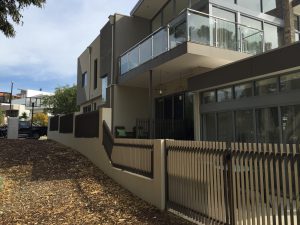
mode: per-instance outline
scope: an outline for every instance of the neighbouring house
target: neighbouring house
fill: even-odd
[[[276,0],[264,1],[260,0],[248,1],[234,0],[230,1],[214,0],[183,0],[179,1],[171,0],[140,0],[133,9],[130,16],[116,14],[109,16],[109,20],[96,38],[78,58],[78,71],[77,75],[78,87],[77,101],[82,113],[99,109],[99,107],[112,107],[112,123],[114,135],[120,127],[134,133],[134,137],[188,139],[202,139],[200,121],[195,120],[198,116],[198,105],[194,90],[190,89],[188,82],[189,78],[202,76],[219,67],[287,45],[299,40],[299,13],[298,6],[287,0],[281,1]],[[240,74],[248,73],[241,68]],[[231,77],[230,73],[222,76]]]
[[[21,105],[25,106],[26,110],[30,111],[29,112],[28,116],[30,117],[32,113],[32,107],[33,109],[33,114],[38,113],[43,113],[48,106],[44,106],[42,103],[42,101],[43,97],[52,95],[54,94],[50,92],[46,92],[39,90],[40,91],[35,90],[25,89],[24,90],[20,90],[20,93],[16,95],[20,98],[12,100],[13,105],[14,104]]]

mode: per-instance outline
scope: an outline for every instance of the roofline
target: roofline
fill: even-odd
[[[145,0],[139,0],[131,11],[130,13],[131,17],[137,10],[144,1]]]

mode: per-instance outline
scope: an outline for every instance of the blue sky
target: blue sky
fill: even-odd
[[[15,38],[8,39],[0,32],[0,91],[9,91],[11,80],[15,83],[15,92],[19,89],[38,89],[42,88],[45,91],[53,91],[57,86],[71,85],[76,83],[77,58],[96,37],[98,35],[101,28],[108,20],[108,16],[117,12],[123,14],[128,15],[138,0],[47,0],[47,3],[43,9],[32,7],[28,8],[23,11],[23,26],[15,26],[17,34]]]

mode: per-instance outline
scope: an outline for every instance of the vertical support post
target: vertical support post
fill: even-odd
[[[31,128],[33,125],[33,119],[34,109],[34,105],[35,105],[33,101],[32,106],[31,119]]]
[[[15,83],[11,82],[11,86],[10,99],[10,114],[11,116],[12,104],[12,100],[13,88],[14,84]]]
[[[150,124],[150,136],[149,134],[150,139],[153,139],[154,137],[154,121],[153,104],[153,72],[151,69],[149,72],[149,108]]]
[[[187,9],[186,12],[186,29],[187,35],[186,33],[187,41],[188,43],[190,40],[189,24],[189,9]]]

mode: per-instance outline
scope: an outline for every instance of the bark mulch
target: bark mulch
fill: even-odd
[[[147,203],[136,197],[126,190],[121,187],[108,177],[80,154],[55,142],[49,141],[23,140],[10,140],[0,139],[0,224],[6,225],[13,224],[56,224],[60,225],[69,224],[161,224],[190,224],[190,223],[167,212],[161,212]]]

